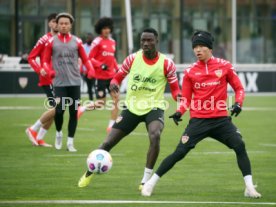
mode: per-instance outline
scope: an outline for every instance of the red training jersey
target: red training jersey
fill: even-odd
[[[225,60],[219,58],[211,57],[206,63],[202,61],[198,61],[185,70],[182,85],[182,99],[180,103],[179,111],[183,114],[190,107],[190,118],[212,118],[228,116],[227,106],[226,102],[227,98],[227,87],[228,83],[231,85],[235,92],[235,101],[242,105],[245,96],[243,87],[231,63]]]
[[[116,45],[116,41],[111,38],[103,38],[102,36],[98,36],[100,37],[97,37],[93,40],[91,50],[89,54],[89,58],[91,61],[95,69],[95,78],[103,80],[112,79],[116,73],[118,69],[118,65],[115,57]],[[106,70],[102,70],[101,67],[102,64],[106,64],[109,68]]]
[[[167,58],[165,58],[164,65],[164,76],[166,77],[169,84],[172,96],[175,101],[180,93],[180,91],[177,77],[176,72],[176,68],[174,63],[171,59]],[[123,62],[122,66],[112,80],[111,83],[120,85],[124,78],[126,77],[130,70],[135,58],[136,54],[137,53],[132,53],[134,54],[129,55]],[[159,57],[159,55],[155,56],[157,57],[153,59],[147,59],[143,54],[143,60],[149,65],[153,65],[158,61]]]
[[[49,32],[40,38],[37,42],[35,46],[31,51],[29,54],[28,59],[29,64],[30,64],[33,69],[39,76],[39,81],[38,85],[41,86],[48,85],[52,84],[52,78],[49,76],[44,76],[44,77],[40,75],[40,71],[42,68],[42,60],[44,53],[45,46],[48,41],[53,35]],[[37,62],[36,59],[38,56],[40,59],[40,63]]]

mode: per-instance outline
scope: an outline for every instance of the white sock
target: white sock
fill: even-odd
[[[68,137],[67,140],[67,145],[73,145],[74,139],[73,137]]]
[[[37,140],[42,140],[46,134],[48,130],[47,130],[42,127],[41,127],[37,135]]]
[[[154,186],[156,185],[160,178],[155,172],[152,177],[149,179],[148,183]]]
[[[152,174],[153,170],[148,168],[145,168],[144,171],[144,175],[141,182],[143,184],[147,182],[150,178]]]
[[[111,128],[115,122],[115,120],[109,120],[108,128]]]
[[[252,176],[253,175],[247,175],[245,176],[244,177],[245,185],[248,187],[254,187]]]
[[[58,136],[62,137],[63,135],[62,131],[56,131],[56,136]]]
[[[30,128],[35,131],[39,131],[37,130],[40,128],[42,124],[40,120],[37,120]]]

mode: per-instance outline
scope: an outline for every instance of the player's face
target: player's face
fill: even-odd
[[[212,55],[212,50],[205,46],[201,45],[197,45],[193,50],[195,55],[198,59],[198,60],[203,61],[208,61],[209,57],[210,59]]]
[[[110,28],[108,27],[104,27],[101,31],[101,35],[105,37],[106,38],[108,38],[111,32]]]
[[[64,17],[60,17],[62,18],[59,18],[59,20],[57,24],[58,24],[58,31],[63,34],[65,34],[69,33],[72,27],[72,25],[69,18]]]
[[[58,32],[58,30],[57,23],[55,19],[51,19],[53,20],[49,21],[48,25],[51,30],[52,31],[56,33]]]
[[[140,41],[141,47],[141,48],[145,54],[148,53],[155,53],[156,51],[156,46],[158,42],[158,41],[154,34],[152,33],[151,33],[146,32],[142,33]]]

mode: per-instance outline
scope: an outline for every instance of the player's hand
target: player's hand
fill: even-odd
[[[171,118],[172,118],[176,125],[178,125],[178,122],[182,121],[181,116],[183,115],[179,112],[176,112],[172,115],[168,117]]]
[[[52,79],[55,78],[56,73],[54,72],[56,71],[52,70],[49,72],[50,79],[51,77]]]
[[[45,77],[47,74],[46,70],[43,68],[40,70],[40,75],[43,77]]]
[[[105,64],[102,64],[101,67],[102,70],[107,70],[108,68],[109,67]]]
[[[111,92],[113,92],[118,93],[119,91],[119,85],[112,83],[111,83],[109,88]]]
[[[242,109],[239,103],[236,102],[234,105],[233,104],[230,110],[231,112],[231,116],[235,115],[236,118],[242,110]]]

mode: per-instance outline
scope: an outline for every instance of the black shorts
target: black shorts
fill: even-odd
[[[217,118],[211,118],[207,119],[201,118],[194,118],[190,119],[189,123],[184,132],[180,140],[180,143],[185,145],[189,147],[190,148],[194,148],[196,144],[202,140],[207,137],[209,137],[213,138],[229,147],[229,148],[233,148],[241,143],[242,139],[242,137],[236,126],[232,123],[231,117],[221,117]]]
[[[55,106],[55,102],[54,99],[55,95],[54,90],[52,85],[43,85],[42,87],[44,91],[44,92],[46,95],[48,99],[48,102],[50,106]]]
[[[160,121],[163,125],[164,123],[164,111],[158,108],[156,109],[152,109],[151,111],[144,115],[139,116],[139,115],[134,114],[127,109],[124,109],[116,120],[112,128],[119,129],[128,134],[134,130],[138,125],[141,122],[145,122],[146,126],[147,126],[153,121]]]
[[[107,97],[106,96],[106,92],[107,90],[110,94],[110,88],[109,90],[110,83],[112,79],[108,79],[106,80],[96,80],[96,98],[98,99]]]
[[[65,109],[65,105],[64,107],[63,104],[69,104],[69,106],[74,106],[76,111],[77,109],[79,104],[80,98],[80,86],[66,86],[62,87],[55,87],[54,89],[55,93],[55,97],[60,99],[60,103],[58,104],[59,108],[62,107],[62,109]]]

